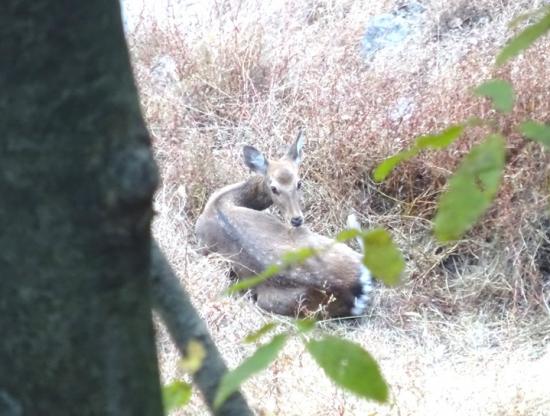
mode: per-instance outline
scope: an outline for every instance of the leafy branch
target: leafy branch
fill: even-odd
[[[328,335],[323,335],[319,338],[308,338],[305,334],[313,330],[315,326],[315,322],[311,320],[298,320],[294,322],[296,331],[288,330],[273,336],[269,341],[262,345],[249,357],[233,370],[227,373],[222,379],[213,406],[219,406],[235,392],[239,389],[240,385],[253,375],[266,368],[275,360],[289,338],[297,335],[302,341],[306,350],[334,383],[360,397],[384,403],[388,401],[388,386],[382,375],[376,360],[358,344]],[[275,329],[277,325],[273,323],[269,323],[245,337],[245,342],[255,341]]]
[[[422,136],[416,139],[412,147],[388,158],[378,165],[373,174],[374,181],[383,181],[398,164],[418,155],[423,149],[444,149],[460,137],[468,127],[483,124],[489,126],[492,131],[483,142],[473,147],[465,157],[456,171],[449,180],[448,188],[440,197],[434,222],[434,234],[441,243],[457,240],[472,227],[490,206],[499,188],[505,165],[505,139],[494,123],[489,120],[474,118],[465,122],[450,126],[438,134]],[[537,17],[540,19],[527,27],[507,43],[497,56],[496,65],[501,65],[531,46],[535,41],[550,31],[550,7],[547,6],[514,20],[514,26],[521,20]],[[474,94],[489,98],[495,111],[505,114],[512,112],[515,100],[515,92],[511,84],[501,79],[491,79],[473,89]],[[527,120],[519,124],[517,129],[525,138],[542,144],[546,149],[550,149],[550,126],[536,121]]]
[[[326,335],[318,339],[309,340],[303,335],[315,328],[315,320],[296,320],[295,325],[306,349],[325,373],[330,378],[338,385],[364,398],[383,402],[387,402],[388,388],[374,358],[358,344]],[[232,285],[226,293],[233,293],[256,286],[296,265],[305,263],[310,257],[320,255],[337,243],[341,243],[356,238],[362,241],[364,265],[370,269],[376,277],[388,285],[396,285],[404,268],[404,261],[400,252],[395,246],[389,233],[382,228],[366,231],[356,228],[346,229],[339,233],[331,244],[321,249],[307,247],[284,253],[279,263],[270,265],[260,274]],[[238,366],[223,377],[214,402],[215,407],[221,405],[242,383],[274,361],[288,339],[293,335],[287,331],[272,337],[270,341],[261,346]],[[245,337],[245,342],[256,342],[265,335],[277,328],[277,324],[272,321]]]

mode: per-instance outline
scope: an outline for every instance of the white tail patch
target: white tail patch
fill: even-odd
[[[359,278],[361,286],[361,294],[359,297],[355,297],[354,305],[351,311],[352,314],[358,316],[363,314],[368,305],[370,297],[370,293],[373,289],[373,285],[372,276],[368,268],[362,264],[361,267],[361,273]],[[347,228],[361,230],[360,224],[355,214],[350,214],[347,218]],[[358,237],[356,238],[361,250],[361,257],[363,257],[364,251],[364,244],[362,238]]]
[[[362,291],[360,296],[355,298],[353,307],[351,311],[352,315],[358,316],[364,313],[368,305],[370,298],[370,293],[373,289],[372,280],[372,276],[369,270],[362,264],[361,269],[360,282]]]

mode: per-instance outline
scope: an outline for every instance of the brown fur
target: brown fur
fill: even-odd
[[[233,269],[239,278],[246,278],[260,273],[269,265],[277,262],[283,253],[303,247],[319,248],[322,253],[309,259],[304,263],[281,273],[253,289],[259,306],[268,311],[285,315],[301,315],[321,310],[328,316],[340,316],[349,315],[360,290],[361,256],[347,246],[315,233],[304,227],[291,227],[269,213],[261,211],[271,205],[272,201],[269,189],[272,179],[268,170],[265,176],[253,176],[248,181],[225,187],[213,194],[196,224],[196,234],[208,250],[222,254],[233,262]],[[297,167],[289,160],[284,158],[277,161],[270,161],[268,166],[278,172],[293,173],[292,177],[287,178],[289,183],[297,183]],[[278,187],[283,182],[279,178]]]

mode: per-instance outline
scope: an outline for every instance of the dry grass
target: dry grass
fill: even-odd
[[[158,19],[145,7],[128,34],[137,82],[163,180],[155,202],[158,214],[153,231],[186,285],[230,365],[235,365],[252,350],[239,342],[245,334],[270,319],[247,300],[219,296],[227,282],[223,260],[200,257],[195,251],[193,225],[211,191],[246,176],[240,161],[241,146],[248,142],[274,154],[290,141],[299,126],[307,127],[306,157],[303,165],[305,210],[310,227],[330,236],[343,227],[345,217],[353,208],[366,228],[381,224],[391,230],[408,261],[405,283],[398,289],[378,292],[370,316],[359,326],[328,324],[327,330],[362,343],[380,360],[383,371],[392,385],[393,406],[377,407],[336,391],[315,368],[297,343],[287,346],[282,357],[267,372],[244,386],[251,403],[266,414],[348,415],[361,414],[434,414],[543,415],[550,406],[542,379],[549,366],[550,217],[547,211],[550,179],[550,157],[535,143],[526,144],[511,127],[527,117],[542,121],[550,121],[550,43],[547,39],[498,71],[491,65],[496,52],[510,34],[506,24],[512,17],[543,2],[534,0],[424,1],[426,10],[416,35],[400,49],[384,50],[368,61],[360,55],[359,44],[368,18],[404,2],[390,1],[293,1],[267,3],[252,0],[218,1],[178,9],[158,8],[170,18]],[[424,154],[400,166],[384,184],[373,184],[369,173],[378,162],[407,146],[418,135],[434,131],[473,115],[493,115],[487,102],[472,96],[471,87],[493,75],[507,79],[516,86],[519,98],[512,116],[496,119],[508,138],[507,166],[503,185],[495,205],[464,240],[452,246],[437,246],[430,234],[430,224],[439,194],[459,159],[488,132],[480,128],[470,130],[464,138],[445,151]],[[162,333],[159,344],[164,379],[177,375],[175,353]],[[198,400],[184,414],[204,413]]]

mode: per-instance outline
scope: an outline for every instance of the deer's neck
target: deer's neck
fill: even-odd
[[[273,202],[263,176],[253,176],[247,180],[247,181],[232,189],[226,194],[224,199],[228,199],[237,206],[240,206],[256,210],[264,210],[273,204]]]

